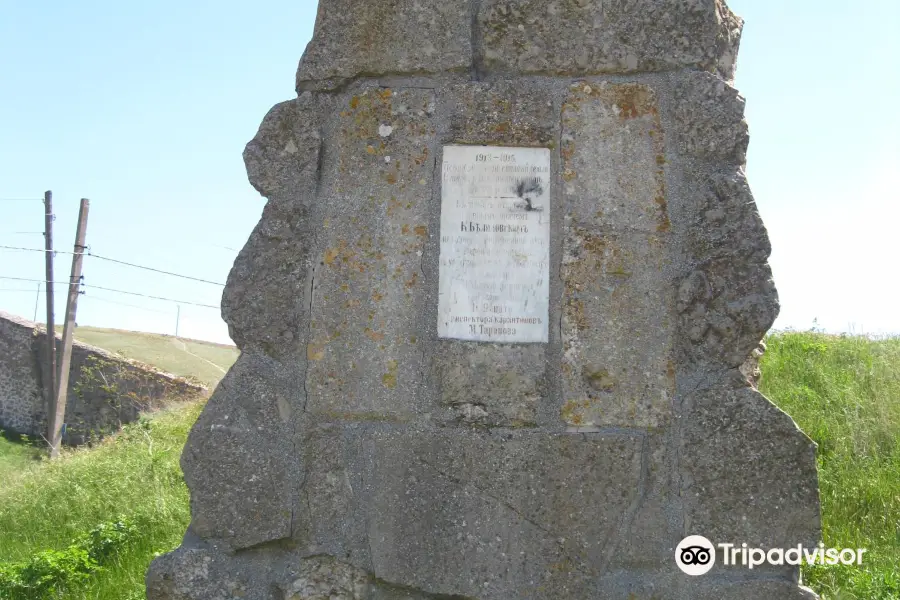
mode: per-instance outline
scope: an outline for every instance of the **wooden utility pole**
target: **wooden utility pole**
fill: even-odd
[[[80,292],[81,277],[83,258],[86,247],[85,243],[89,206],[89,199],[81,199],[68,293],[62,344],[62,353],[59,363],[59,371],[52,432],[50,457],[54,458],[58,456],[61,443],[62,431],[65,415],[73,339],[78,297]]]
[[[47,419],[47,440],[52,446],[53,432],[53,416],[55,408],[56,386],[56,354],[54,313],[53,260],[54,260],[52,231],[54,217],[52,207],[52,191],[46,191],[44,196],[45,210],[45,234],[46,304],[47,354],[46,375],[45,379],[47,387],[46,393]]]

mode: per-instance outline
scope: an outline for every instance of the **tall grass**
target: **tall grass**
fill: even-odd
[[[804,570],[805,582],[827,600],[900,600],[900,339],[873,340],[862,337],[840,337],[811,332],[803,333],[792,332],[772,335],[767,339],[768,350],[762,361],[761,391],[792,416],[798,424],[818,445],[818,459],[824,542],[829,547],[867,548],[862,566],[817,567]]]
[[[202,401],[179,404],[126,426],[120,433],[105,440],[93,448],[66,450],[60,460],[24,463],[24,472],[0,485],[0,562],[26,561],[32,554],[46,549],[63,550],[76,538],[100,524],[123,514],[139,526],[138,538],[99,575],[78,590],[65,596],[74,600],[121,600],[127,598],[143,598],[144,574],[155,553],[168,551],[178,545],[189,521],[188,494],[178,462],[188,432],[202,409]]]

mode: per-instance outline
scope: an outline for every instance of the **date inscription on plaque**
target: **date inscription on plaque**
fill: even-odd
[[[546,343],[548,338],[549,301],[550,187],[550,153],[549,149],[478,146],[445,146],[442,166],[438,334],[440,338],[499,343]]]

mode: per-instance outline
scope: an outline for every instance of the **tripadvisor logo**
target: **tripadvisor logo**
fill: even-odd
[[[702,536],[692,535],[682,540],[676,548],[675,555],[676,563],[681,570],[685,573],[692,576],[697,576],[705,574],[712,569],[715,563],[715,550],[713,544],[706,538]]]
[[[716,561],[716,548],[720,549],[720,555],[723,566],[743,566],[751,569],[766,564],[777,566],[790,565],[861,565],[865,549],[845,549],[827,548],[821,543],[813,549],[808,549],[800,545],[788,549],[774,548],[767,550],[749,547],[746,543],[739,545],[731,543],[720,543],[715,545],[705,537],[694,535],[683,539],[675,549],[675,558],[677,566],[685,573],[692,576],[704,575],[712,569]]]

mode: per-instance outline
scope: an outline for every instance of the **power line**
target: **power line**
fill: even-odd
[[[0,249],[18,251],[25,251],[46,253],[49,250],[43,249],[28,248],[15,246],[0,245]],[[54,254],[68,254],[72,255],[75,253],[61,250],[53,250]]]
[[[144,266],[99,255],[93,254],[88,251],[83,253],[86,256],[140,269],[181,278],[223,287],[225,284],[204,279],[185,275]],[[46,253],[46,249],[37,249],[14,246],[0,245],[0,249],[18,251],[26,251]],[[55,253],[73,255],[77,253],[64,251],[54,250]]]
[[[225,284],[194,277],[179,274],[162,270],[135,264],[94,254],[87,252],[86,256],[136,268],[186,279],[224,287]]]
[[[89,301],[94,301],[99,300],[99,301],[117,305],[124,306],[167,315],[171,315],[174,313],[171,311],[164,311],[122,302],[115,301],[110,299],[99,297],[95,295],[90,295],[92,296],[88,296]]]
[[[180,300],[132,292],[93,285],[86,285],[84,286],[90,289],[95,289],[118,293],[143,297],[159,300],[172,302],[180,304],[190,305],[215,309],[219,309],[219,306],[210,305],[182,300]]]
[[[210,305],[183,300],[174,299],[143,294],[135,292],[121,290],[103,287],[91,284],[86,284],[81,281],[80,286],[84,288],[91,289],[101,290],[137,296],[183,304],[216,309],[221,308],[218,306]],[[43,280],[24,278],[0,276],[0,279],[41,283]],[[69,285],[69,282],[52,282],[53,285]]]
[[[4,276],[0,276],[0,279],[7,280],[21,281],[39,283],[45,283],[45,281],[40,279],[23,278],[17,277]],[[69,282],[54,281],[56,282],[50,282],[54,285],[69,285]]]

